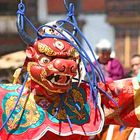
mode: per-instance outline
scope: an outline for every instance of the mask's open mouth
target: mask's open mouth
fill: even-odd
[[[72,77],[72,76],[64,74],[60,75],[62,74],[52,74],[51,76],[47,77],[47,81],[48,80],[52,83],[56,85],[65,86],[69,85],[70,81],[71,83]]]

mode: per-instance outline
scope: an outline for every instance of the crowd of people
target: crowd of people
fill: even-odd
[[[140,54],[135,54],[131,56],[130,65],[130,70],[127,72],[125,72],[125,69],[118,59],[114,58],[111,57],[112,47],[110,41],[106,39],[101,39],[96,45],[95,47],[95,51],[98,57],[97,60],[97,62],[93,62],[93,63],[97,63],[98,62],[102,70],[105,77],[105,79],[107,82],[111,82],[113,80],[117,80],[125,78],[134,77],[136,77],[138,74],[140,70]],[[105,125],[102,131],[99,135],[94,136],[89,139],[93,140],[140,140],[140,128],[126,127],[118,125]],[[90,73],[92,71],[90,67],[88,69]]]

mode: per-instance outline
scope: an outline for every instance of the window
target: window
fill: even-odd
[[[0,15],[15,15],[16,13],[18,1],[4,0],[0,0]]]

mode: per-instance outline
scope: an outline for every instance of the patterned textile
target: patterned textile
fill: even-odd
[[[52,135],[50,132],[54,133],[53,136],[58,135],[64,136],[68,136],[73,134],[74,136],[69,137],[77,137],[77,139],[83,135],[86,136],[92,135],[96,134],[100,132],[103,124],[100,112],[98,107],[95,109],[92,103],[89,103],[89,88],[86,84],[82,84],[78,88],[76,82],[69,91],[69,93],[64,96],[65,98],[63,103],[57,115],[55,117],[55,110],[59,104],[60,100],[61,99],[57,99],[58,102],[55,102],[50,104],[47,99],[42,96],[38,96],[26,89],[24,91],[15,110],[12,115],[5,127],[0,132],[0,137],[2,140],[29,139],[27,140],[35,139],[39,139],[47,132]],[[0,94],[1,92],[0,100],[1,104],[0,111],[1,116],[0,117],[0,127],[2,124],[6,120],[10,113],[18,97],[19,92],[21,87],[20,85],[0,85]],[[67,118],[68,114],[71,120],[72,126],[70,127]],[[76,105],[78,105],[81,109],[79,110]],[[89,137],[82,137],[87,138]]]

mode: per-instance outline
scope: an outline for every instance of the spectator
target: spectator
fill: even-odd
[[[138,73],[140,69],[140,54],[134,54],[131,59],[131,63],[130,61],[131,65],[131,69],[132,68],[128,75],[128,77],[133,77],[137,76]]]
[[[97,53],[98,57],[97,61],[98,61],[105,77],[106,81],[109,81],[121,79],[124,77],[124,70],[121,64],[116,58],[112,58],[111,55],[112,48],[111,47],[111,43],[106,39],[101,39],[97,45],[95,47],[95,52]],[[89,65],[88,69],[90,73],[91,71],[91,69]],[[96,65],[96,62],[95,63]]]
[[[98,61],[105,77],[105,80],[109,82],[113,80],[118,80],[124,78],[124,70],[122,65],[116,58],[112,58],[111,56],[112,48],[110,41],[109,41],[106,39],[102,39],[96,44],[95,49],[95,51],[98,56],[97,62]],[[100,134],[90,138],[92,140],[105,140],[104,138],[106,137],[107,131],[109,127],[110,126],[104,126],[104,127],[101,133]],[[90,73],[91,70],[90,67],[88,67]],[[95,63],[96,65],[96,62]]]
[[[140,140],[140,128],[126,127],[118,125],[110,125],[109,128],[106,126],[104,128],[102,132],[93,139],[91,140]],[[134,77],[138,75],[140,68],[140,55],[138,54],[136,54],[132,56],[130,63],[132,69],[128,75],[127,77]]]

